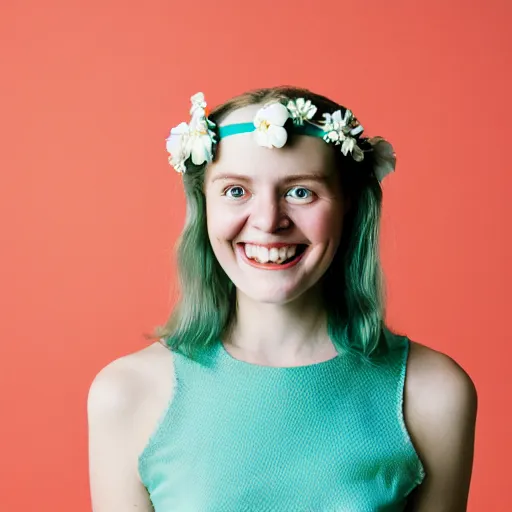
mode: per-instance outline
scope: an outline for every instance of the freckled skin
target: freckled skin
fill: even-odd
[[[208,233],[213,250],[220,264],[239,291],[257,301],[272,303],[282,303],[292,301],[314,287],[330,265],[340,242],[344,213],[346,205],[340,187],[338,172],[335,168],[333,148],[320,139],[307,136],[297,136],[293,143],[279,149],[262,147],[255,143],[252,133],[229,136],[220,142],[216,160],[206,171],[205,184]],[[309,245],[306,253],[298,264],[286,270],[270,271],[254,268],[242,260],[236,250],[236,242],[268,243],[279,242]],[[235,111],[227,117],[223,124],[247,121],[253,117],[259,106],[251,106]],[[278,225],[286,218],[290,227],[281,230]],[[305,199],[298,195],[298,189],[309,197]],[[313,174],[319,179],[311,179]]]

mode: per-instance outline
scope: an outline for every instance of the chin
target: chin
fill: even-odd
[[[318,300],[317,285],[332,261],[332,254],[323,247],[305,246],[298,249],[291,259],[279,263],[254,261],[248,258],[243,246],[236,244],[234,253],[217,251],[216,256],[222,267],[236,288],[238,292],[252,301],[264,304],[285,304],[311,296],[312,301]]]
[[[264,304],[268,304],[281,305],[289,303],[310,294],[310,288],[306,287],[301,282],[300,286],[287,286],[283,285],[279,286],[270,286],[266,287],[261,283],[257,286],[252,287],[247,285],[239,287],[237,285],[237,290],[254,302],[258,302]]]

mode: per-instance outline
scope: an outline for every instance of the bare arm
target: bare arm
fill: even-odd
[[[123,364],[122,360],[117,360],[106,367],[96,376],[90,388],[88,397],[89,463],[90,486],[93,512],[116,512],[133,510],[139,512],[154,512],[148,493],[138,476],[136,443],[134,442],[135,416],[137,405],[142,398],[141,377],[132,369]]]
[[[410,392],[406,396],[406,415],[412,436],[426,470],[426,476],[424,481],[414,494],[409,510],[416,512],[466,512],[472,470],[477,408],[477,394],[473,382],[461,367],[449,357],[415,343],[411,350],[409,374],[410,382],[405,388]]]

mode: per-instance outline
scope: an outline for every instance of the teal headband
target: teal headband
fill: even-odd
[[[392,146],[380,136],[369,139],[360,137],[363,128],[350,110],[346,109],[323,114],[323,121],[312,121],[318,109],[311,101],[303,98],[289,99],[284,103],[278,99],[266,104],[258,110],[252,122],[236,123],[218,127],[206,114],[206,104],[203,93],[198,93],[191,97],[192,106],[190,110],[191,118],[190,123],[183,122],[171,129],[171,133],[166,140],[166,147],[169,154],[169,163],[180,173],[186,172],[189,160],[196,167],[213,161],[216,146],[221,139],[234,135],[254,132],[254,139],[258,145],[269,148],[281,148],[286,144],[288,131],[296,134],[321,138],[328,143],[339,147],[344,156],[350,155],[357,162],[363,161],[367,152],[373,153],[372,171],[379,181],[395,168],[395,156]]]
[[[217,129],[217,132],[219,140],[233,135],[252,132],[256,130],[256,125],[252,122],[247,122],[245,123],[239,123],[221,126]],[[304,124],[302,125],[293,125],[292,131],[296,134],[324,138],[326,132],[321,128],[311,124]]]

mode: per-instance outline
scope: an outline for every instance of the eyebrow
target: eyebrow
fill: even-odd
[[[325,182],[329,181],[329,177],[324,174],[318,173],[311,173],[307,174],[298,174],[286,176],[282,181],[286,183],[296,181],[310,181]],[[231,180],[252,181],[252,178],[248,176],[237,174],[220,174],[220,175],[212,179],[212,183],[219,180]]]

